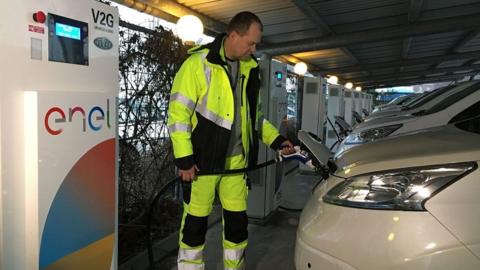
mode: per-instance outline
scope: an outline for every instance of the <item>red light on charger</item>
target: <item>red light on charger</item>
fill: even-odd
[[[45,13],[41,11],[38,11],[33,14],[33,20],[36,22],[40,23],[44,23],[46,19],[46,17]]]

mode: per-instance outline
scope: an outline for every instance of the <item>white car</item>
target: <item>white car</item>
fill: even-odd
[[[424,110],[429,108],[447,96],[451,94],[456,91],[460,91],[462,88],[457,85],[451,85],[449,86],[443,87],[430,92],[425,93],[421,95],[413,100],[402,106],[398,106],[389,108],[385,110],[380,111],[376,113],[373,113],[364,120],[368,122],[373,119],[390,116],[402,115],[406,115],[414,113],[418,111]]]
[[[469,81],[471,82],[462,83],[458,85],[453,89],[444,94],[449,94],[441,100],[427,109],[418,111],[412,114],[379,118],[369,121],[363,122],[355,126],[348,136],[340,143],[336,151],[335,156],[339,155],[345,151],[353,147],[389,136],[393,136],[433,127],[446,125],[451,122],[460,120],[470,116],[473,113],[480,111],[480,81]]]
[[[480,168],[480,119],[456,125],[449,125],[436,130],[383,140],[360,146],[347,152],[335,161],[338,169],[317,186],[302,212],[297,232],[295,252],[295,265],[297,270],[310,270],[314,269],[329,270],[476,270],[480,269]]]

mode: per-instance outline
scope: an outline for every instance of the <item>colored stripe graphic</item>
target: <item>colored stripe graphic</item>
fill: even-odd
[[[113,238],[115,222],[115,139],[110,139],[99,144],[91,149],[77,161],[65,178],[56,194],[49,211],[43,232],[40,247],[40,270],[67,269],[110,269],[114,248]],[[95,268],[87,267],[94,262]]]

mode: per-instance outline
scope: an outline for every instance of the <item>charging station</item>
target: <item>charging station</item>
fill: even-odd
[[[320,77],[304,77],[303,97],[302,104],[302,113],[301,130],[311,132],[319,137],[323,142],[324,138],[324,132],[325,110],[325,101],[324,90],[327,86],[326,87],[327,81]]]
[[[251,221],[261,223],[266,220],[277,209],[280,204],[282,196],[281,184],[284,176],[285,166],[284,162],[281,162],[249,173],[249,177],[251,184],[251,189],[248,196],[248,206],[247,213]],[[264,117],[280,130],[287,130],[281,126],[286,124],[287,116],[287,94],[286,87],[287,65],[276,61],[267,57],[260,60],[261,78],[270,78],[262,80],[262,86],[261,97],[263,113]],[[264,144],[260,142],[259,147],[258,164],[275,158],[276,153]]]
[[[362,113],[361,109],[363,105],[363,103],[361,97],[361,93],[357,91],[354,91],[353,93],[354,103],[354,107],[353,111],[354,111],[361,115]]]
[[[327,116],[333,125],[335,125],[335,117],[338,116],[343,118],[345,114],[345,109],[344,94],[345,90],[343,86],[334,84],[328,84],[327,107]],[[336,143],[338,139],[336,135],[336,132],[330,123],[327,123],[326,134],[326,138],[325,143],[328,148],[330,148]]]
[[[367,99],[367,103],[366,108],[369,113],[371,113],[373,108],[373,96],[370,94],[366,94]]]
[[[361,105],[361,109],[359,113],[364,117],[366,117],[366,116],[364,112],[365,109],[366,111],[368,106],[367,101],[367,94],[362,92],[361,94],[360,92],[361,101],[362,101]]]
[[[2,87],[0,106],[0,270],[21,269],[35,270],[52,269],[116,269],[117,215],[117,147],[116,136],[117,124],[116,99],[118,91],[118,12],[116,8],[91,0],[78,1],[70,0],[24,0],[20,1],[2,1],[0,5],[0,58],[4,63],[0,68],[0,83]]]
[[[355,104],[353,98],[353,91],[348,89],[345,89],[344,95],[345,107],[345,115],[344,120],[351,126],[353,126],[355,124],[355,120],[353,119],[352,112],[354,108]]]

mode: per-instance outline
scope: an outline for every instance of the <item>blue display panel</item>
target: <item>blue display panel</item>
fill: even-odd
[[[49,13],[47,21],[48,25],[48,34],[49,32],[48,40],[49,48],[48,53],[49,57],[49,61],[83,65],[89,65],[88,40],[88,23],[61,16]]]
[[[80,40],[81,38],[81,32],[79,27],[77,27],[60,23],[55,23],[55,34],[58,36],[75,39],[76,40]]]

